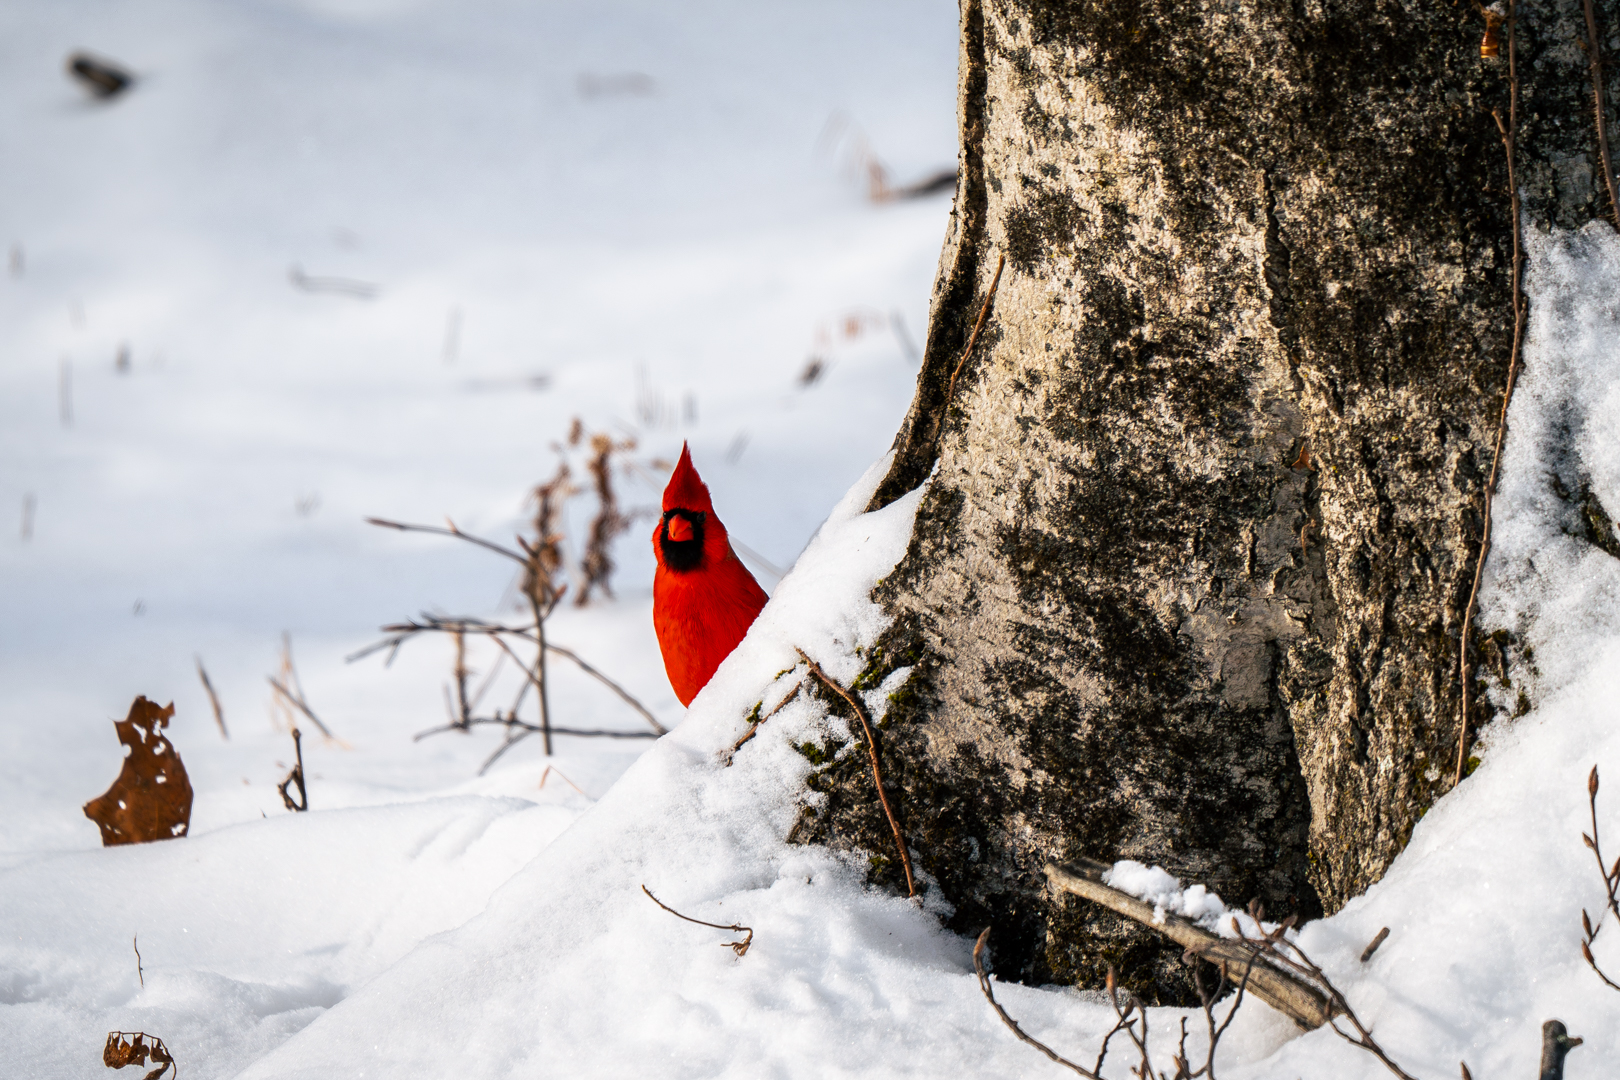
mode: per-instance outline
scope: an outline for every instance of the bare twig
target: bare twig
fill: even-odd
[[[940,427],[943,417],[954,399],[954,388],[961,372],[972,352],[991,311],[1006,257],[1001,253],[990,286],[968,341],[948,383],[947,391],[942,407],[937,415],[933,426],[936,434]]]
[[[737,924],[723,925],[692,918],[677,911],[662,902],[643,884],[642,891],[656,904],[667,912],[686,921],[703,926],[745,934],[743,940],[723,943],[739,957],[745,956],[752,942],[753,932],[752,928]]]
[[[301,713],[315,725],[325,738],[346,747],[316,715],[308,703],[292,657],[290,634],[283,632],[280,675],[268,677],[268,681],[284,703]],[[296,728],[296,722],[290,725]]]
[[[752,723],[746,731],[722,756],[724,766],[729,767],[732,763],[733,757],[739,749],[753,738],[759,728],[776,714],[798,695],[803,685],[802,679],[767,714]]]
[[[548,642],[546,646],[547,651],[560,655],[572,661],[584,672],[601,682],[640,714],[659,736],[669,733],[667,729],[635,698],[621,686],[584,660],[571,650]]]
[[[1364,949],[1360,956],[1360,962],[1364,964],[1368,962],[1377,950],[1389,935],[1390,929],[1386,926],[1379,931]]]
[[[523,555],[503,546],[461,531],[452,522],[448,522],[448,527],[442,527],[409,523],[402,523],[384,519],[367,517],[365,521],[370,524],[406,532],[418,532],[455,537],[485,548],[525,565],[529,562]]]
[[[296,726],[291,730],[295,745],[296,763],[285,779],[279,784],[277,789],[284,801],[286,807],[289,811],[306,812],[309,808],[301,750],[301,733]],[[290,786],[297,786],[299,801],[294,801],[288,790]]]
[[[1592,0],[1583,0],[1584,12],[1588,35],[1588,54],[1593,86],[1596,126],[1602,168],[1616,228],[1620,230],[1620,199],[1617,195],[1607,136],[1604,91],[1606,84],[1603,73],[1600,39],[1597,28]]]
[[[810,673],[844,699],[854,711],[864,730],[876,788],[882,807],[893,832],[904,870],[908,888],[908,896],[915,897],[917,893],[910,857],[902,834],[884,788],[873,728],[864,706],[857,697],[825,673],[823,669],[801,649],[795,648],[796,652],[807,665]]]
[[[992,928],[986,927],[978,937],[973,952],[973,960],[981,990],[1004,1024],[1022,1041],[1038,1049],[1055,1063],[1065,1066],[1081,1076],[1094,1080],[1102,1080],[1100,1073],[1103,1056],[1099,1056],[1098,1071],[1092,1071],[1059,1055],[1047,1045],[1027,1034],[996,1000],[993,993],[991,981],[983,966],[982,953]],[[1105,1038],[1103,1054],[1106,1054],[1107,1042]],[[1119,1030],[1121,1025],[1116,1025],[1115,1031]],[[1110,1032],[1108,1038],[1115,1033]]]
[[[1596,810],[1596,800],[1599,789],[1599,769],[1594,765],[1588,777],[1589,804],[1591,816],[1591,834],[1582,833],[1583,842],[1593,853],[1605,886],[1606,902],[1596,923],[1591,920],[1586,910],[1582,910],[1583,939],[1581,949],[1584,958],[1592,969],[1607,986],[1620,991],[1620,986],[1603,971],[1596,962],[1591,947],[1609,914],[1613,913],[1620,922],[1620,859],[1616,860],[1612,868],[1606,862],[1602,853]]]
[[[230,739],[223,715],[221,704],[199,654],[195,658],[200,679],[209,699],[214,717],[223,738]]]
[[[267,680],[274,690],[289,704],[300,712],[316,726],[326,738],[335,740],[335,736],[313,712],[309,705],[303,699],[301,688],[296,694],[274,676],[268,676]]]
[[[378,293],[378,286],[362,281],[337,277],[318,277],[305,274],[300,266],[295,265],[289,269],[289,281],[297,288],[306,292],[344,295],[358,299],[374,299]]]
[[[137,960],[137,968],[140,985],[144,988],[144,974],[141,955],[138,948],[138,935],[132,936],[132,944]]]
[[[1516,37],[1515,0],[1508,0],[1507,20],[1510,85],[1510,112],[1508,122],[1504,123],[1498,110],[1491,112],[1503,142],[1507,163],[1512,224],[1512,296],[1514,319],[1513,344],[1496,437],[1492,469],[1485,489],[1481,543],[1461,628],[1459,670],[1462,687],[1458,748],[1454,777],[1454,788],[1463,779],[1469,741],[1472,681],[1468,662],[1472,620],[1484,567],[1490,551],[1493,504],[1507,426],[1507,415],[1517,378],[1526,313],[1522,287],[1523,254],[1520,217],[1520,196],[1516,181],[1516,139],[1519,98],[1519,86],[1516,74]]]
[[[1313,981],[1328,998],[1332,1014],[1326,1025],[1344,1040],[1373,1054],[1400,1080],[1415,1080],[1388,1055],[1373,1037],[1371,1032],[1360,1020],[1343,995],[1318,965],[1287,934],[1291,920],[1268,932],[1263,931],[1259,937],[1248,937],[1235,915],[1230,924],[1240,940],[1256,953]],[[1264,911],[1251,902],[1251,916],[1258,925]],[[1339,1027],[1337,1021],[1342,1016],[1355,1030],[1354,1036]]]
[[[1219,968],[1229,980],[1236,981],[1242,971],[1252,993],[1305,1028],[1321,1027],[1332,1016],[1332,1003],[1320,989],[1271,964],[1263,963],[1250,967],[1253,952],[1240,943],[1221,938],[1177,915],[1166,912],[1160,920],[1154,906],[1101,882],[1107,865],[1084,859],[1064,866],[1046,864],[1045,873],[1053,887],[1096,902],[1161,934]]]

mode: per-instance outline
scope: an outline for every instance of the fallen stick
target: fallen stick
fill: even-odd
[[[1103,883],[1101,878],[1108,866],[1087,860],[1081,865],[1060,866],[1051,862],[1043,869],[1052,887],[1093,901],[1160,933],[1218,968],[1235,983],[1247,974],[1249,991],[1305,1028],[1314,1029],[1326,1024],[1335,1015],[1326,996],[1302,980],[1257,959],[1253,950],[1242,943],[1221,938],[1176,915],[1165,912],[1161,921],[1155,921],[1155,906]]]

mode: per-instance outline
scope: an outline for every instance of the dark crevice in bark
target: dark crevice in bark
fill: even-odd
[[[994,257],[984,249],[988,196],[983,154],[986,118],[986,79],[983,5],[981,0],[962,0],[962,36],[959,117],[961,138],[958,186],[953,212],[953,234],[947,238],[947,255],[935,287],[924,354],[913,403],[894,441],[895,456],[889,471],[868,502],[868,511],[882,508],[915,488],[925,480],[936,462],[949,382],[967,342],[978,310],[977,295],[981,267],[994,265]]]

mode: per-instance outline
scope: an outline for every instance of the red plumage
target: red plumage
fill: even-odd
[[[683,445],[683,452],[663,495],[663,516],[652,537],[657,566],[654,584],[654,624],[670,681],[681,704],[688,705],[740,641],[769,598],[733,552],[725,528],[715,514],[708,489],[693,466],[688,448]]]

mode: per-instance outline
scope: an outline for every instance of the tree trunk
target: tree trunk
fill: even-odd
[[[1333,910],[1377,880],[1451,779],[1460,726],[1459,642],[1481,537],[1485,487],[1512,347],[1512,234],[1506,156],[1490,111],[1509,117],[1508,32],[1498,60],[1480,57],[1485,20],[1470,4],[1303,0],[962,1],[959,94],[961,168],[916,394],[875,507],[933,477],[908,554],[877,594],[895,621],[872,657],[863,687],[910,668],[880,727],[885,775],[917,862],[955,906],[954,929],[989,926],[1003,976],[1098,983],[1109,962],[1150,1002],[1185,996],[1176,954],[1108,912],[1045,892],[1042,864],[1079,855],[1157,863],[1240,904],[1258,896],[1275,915]],[[1580,5],[1542,0],[1517,12],[1518,170],[1527,223],[1581,224],[1605,210]],[[878,880],[897,881],[890,836],[859,755],[844,755],[812,780],[827,797],[805,811],[795,836],[870,851]],[[983,333],[947,393],[1001,256],[1006,265]],[[1598,25],[1618,26],[1607,0]]]

